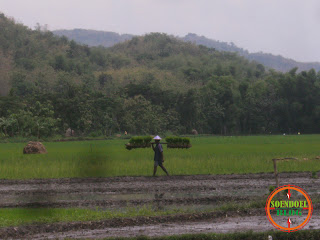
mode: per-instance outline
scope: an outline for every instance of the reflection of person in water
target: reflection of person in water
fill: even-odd
[[[154,158],[154,167],[153,176],[155,176],[157,169],[157,168],[159,165],[168,176],[170,176],[169,175],[166,169],[163,165],[164,160],[162,144],[161,146],[160,142],[161,138],[157,135],[158,136],[154,137],[155,143],[156,144],[154,148],[154,143],[152,143],[152,148],[155,153]]]
[[[157,210],[164,210],[164,205],[162,204],[162,200],[165,193],[161,193],[159,194],[155,193],[154,206],[156,211]]]

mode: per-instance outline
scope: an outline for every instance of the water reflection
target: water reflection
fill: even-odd
[[[164,197],[165,193],[155,193],[154,196],[153,204],[153,208],[156,210],[164,210],[164,202],[162,201]]]

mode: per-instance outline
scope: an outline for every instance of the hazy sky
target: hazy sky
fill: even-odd
[[[320,61],[320,1],[316,0],[0,0],[0,11],[33,29],[37,22],[42,25],[48,24],[50,30],[80,28],[111,31],[121,33],[142,34],[152,32],[163,32],[179,36],[183,36],[190,32],[205,36],[219,41],[233,42],[240,47],[247,49],[251,52],[261,51],[280,55],[301,61]]]

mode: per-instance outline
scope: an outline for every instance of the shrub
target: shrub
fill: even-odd
[[[102,132],[100,131],[94,131],[96,132],[92,132],[87,136],[92,137],[98,137],[103,136]]]

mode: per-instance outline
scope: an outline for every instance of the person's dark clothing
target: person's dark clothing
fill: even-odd
[[[160,166],[165,173],[169,176],[169,174],[166,169],[163,165],[163,160],[164,162],[163,155],[163,149],[161,144],[160,143],[156,143],[156,145],[153,149],[155,153],[154,158],[154,169],[153,176],[155,176],[157,169],[158,166]],[[153,145],[152,146],[153,148]]]
[[[159,143],[158,145],[157,143],[154,149],[155,154],[154,157],[154,161],[159,163],[158,164],[158,165],[162,165],[162,155],[163,149],[161,144]]]

